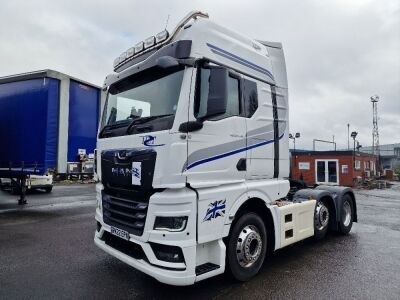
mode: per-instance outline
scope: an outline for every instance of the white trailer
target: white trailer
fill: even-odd
[[[208,14],[193,12],[182,20],[171,34],[164,31],[137,44],[121,55],[114,62],[114,73],[106,77],[103,88],[108,94],[97,143],[96,165],[98,178],[96,218],[97,224],[94,240],[97,246],[117,258],[164,283],[175,285],[188,285],[227,271],[238,280],[245,281],[257,274],[269,253],[296,242],[314,236],[318,239],[324,238],[328,230],[335,230],[347,235],[357,218],[354,194],[350,188],[325,186],[314,189],[303,188],[289,179],[288,120],[288,89],[284,56],[281,44],[250,39],[208,20]]]

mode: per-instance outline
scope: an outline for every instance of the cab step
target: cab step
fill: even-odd
[[[198,276],[206,273],[220,268],[220,266],[212,263],[207,263],[197,266],[196,265],[195,273],[196,271],[196,276]]]

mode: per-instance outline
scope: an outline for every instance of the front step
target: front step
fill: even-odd
[[[195,273],[196,271],[196,276],[198,276],[206,273],[220,268],[220,266],[212,263],[207,263],[197,266],[196,265]]]

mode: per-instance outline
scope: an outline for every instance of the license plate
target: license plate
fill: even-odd
[[[111,227],[111,234],[112,234],[126,240],[129,240],[129,233],[126,231],[113,227]]]

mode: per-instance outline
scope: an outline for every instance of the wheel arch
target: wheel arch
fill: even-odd
[[[306,201],[310,199],[314,199],[318,202],[319,201],[325,201],[330,207],[333,214],[333,218],[330,218],[330,222],[329,226],[331,230],[338,230],[338,204],[331,192],[326,190],[320,189],[304,189],[296,192],[293,197],[293,202],[301,202]]]
[[[238,219],[244,214],[248,212],[253,212],[259,215],[263,220],[267,230],[267,249],[268,253],[274,252],[275,248],[276,236],[274,218],[272,214],[265,201],[256,197],[252,197],[254,198],[249,198],[243,202],[233,211],[234,207],[229,213],[229,216],[234,216],[230,225],[229,236],[233,227],[233,226]]]
[[[353,208],[353,222],[357,222],[358,219],[357,214],[357,208],[355,195],[353,189],[349,187],[339,186],[330,186],[322,185],[317,187],[316,186],[316,190],[322,190],[327,191],[331,193],[336,203],[338,215],[337,216],[337,221],[339,222],[340,221],[342,202],[343,204],[343,199],[345,195],[349,195],[352,200]]]

